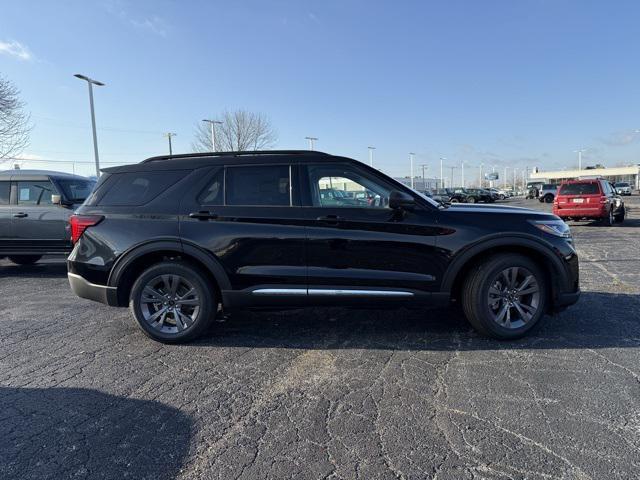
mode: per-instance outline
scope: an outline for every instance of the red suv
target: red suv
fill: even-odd
[[[553,205],[553,213],[563,219],[577,220],[581,218],[602,220],[605,225],[611,225],[615,222],[622,222],[625,217],[625,209],[624,202],[610,183],[602,179],[590,179],[588,180],[575,180],[563,182],[560,187]]]

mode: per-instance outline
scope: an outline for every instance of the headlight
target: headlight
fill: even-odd
[[[571,234],[569,226],[565,222],[561,220],[548,220],[538,221],[530,220],[530,223],[539,229],[549,234],[560,237],[565,238],[571,238]]]

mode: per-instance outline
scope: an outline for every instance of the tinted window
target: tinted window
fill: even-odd
[[[10,196],[10,182],[8,181],[1,181],[0,184],[0,205],[5,205],[9,204]]]
[[[598,186],[598,184],[594,182],[595,183],[586,183],[566,184],[562,186],[559,193],[562,195],[586,195],[599,194],[600,192]]]
[[[52,205],[51,196],[57,192],[50,181],[20,181],[22,182],[17,182],[18,204],[25,205]]]
[[[227,205],[262,206],[289,206],[291,197],[289,172],[291,168],[287,165],[271,165],[269,166],[231,167],[227,167],[225,188]]]
[[[112,174],[110,180],[109,184],[105,186],[107,190],[98,205],[125,206],[134,206],[143,205],[151,201],[161,193],[184,177],[186,171],[163,171],[161,172],[132,172],[128,173]]]
[[[198,196],[198,202],[203,205],[224,205],[224,169],[220,168],[214,175],[210,182],[208,184]]]
[[[60,179],[56,181],[62,189],[67,200],[77,203],[81,203],[91,194],[96,182],[90,180],[76,179]]]
[[[628,187],[629,185],[629,183],[625,182],[618,182],[614,185],[617,187]]]

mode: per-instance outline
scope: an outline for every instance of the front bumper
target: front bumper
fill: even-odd
[[[91,283],[81,276],[77,274],[69,272],[68,274],[68,278],[72,291],[79,297],[95,301],[112,306],[117,306],[117,291],[116,287],[103,286]]]
[[[559,311],[563,310],[569,306],[577,303],[581,295],[581,291],[579,289],[575,292],[563,293],[558,294],[555,298],[553,307],[554,311]]]

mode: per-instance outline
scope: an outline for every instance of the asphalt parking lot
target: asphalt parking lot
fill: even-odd
[[[239,314],[223,323],[216,323],[205,339],[185,346],[165,346],[149,340],[130,323],[127,309],[114,309],[74,297],[68,286],[64,262],[52,258],[32,267],[18,267],[0,260],[0,478],[265,479],[295,478],[362,479],[640,479],[640,196],[626,199],[630,214],[626,223],[612,227],[573,222],[572,228],[581,259],[581,301],[569,310],[544,320],[543,325],[527,338],[507,344],[478,337],[455,310],[389,311],[322,309]],[[506,203],[549,209],[536,201],[511,200]]]

